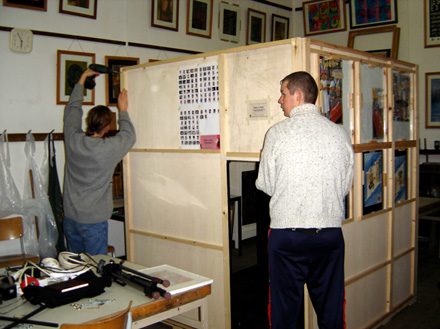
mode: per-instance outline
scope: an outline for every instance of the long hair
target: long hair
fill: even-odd
[[[87,136],[91,136],[96,133],[100,133],[105,127],[111,123],[112,119],[111,110],[107,106],[99,105],[92,108],[88,113],[86,120],[87,127],[86,134]]]
[[[282,83],[287,82],[287,88],[292,96],[297,89],[302,91],[304,95],[304,101],[307,103],[315,104],[318,94],[318,88],[316,82],[312,76],[307,72],[303,71],[299,71],[290,74],[285,77],[281,82]]]

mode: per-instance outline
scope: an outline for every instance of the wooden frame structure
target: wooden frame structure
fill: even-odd
[[[123,85],[129,92],[130,114],[137,131],[137,143],[124,159],[126,234],[129,260],[147,266],[169,264],[213,279],[212,294],[209,298],[209,328],[230,328],[230,300],[227,161],[258,162],[266,130],[284,118],[277,103],[280,80],[292,71],[307,70],[319,81],[321,61],[325,59],[340,60],[344,69],[343,124],[351,136],[355,153],[355,177],[348,204],[348,216],[343,225],[346,244],[346,298],[347,327],[354,329],[375,327],[406,305],[412,302],[416,295],[418,154],[417,73],[416,65],[356,50],[302,38],[296,38],[161,61],[123,68],[121,75]],[[179,96],[178,73],[181,67],[199,67],[213,62],[218,65],[220,148],[216,150],[182,149],[179,141]],[[362,161],[363,151],[383,150],[383,208],[363,215],[362,199],[363,183]],[[408,120],[395,122],[393,118],[394,111],[393,74],[403,74],[409,84],[407,101]],[[407,199],[395,202],[394,154],[396,150],[407,150]],[[369,135],[373,119],[372,110],[365,99],[372,88],[381,89],[379,95],[384,109],[381,124],[385,135],[378,140]],[[307,298],[305,306],[305,329],[318,328],[312,306]]]

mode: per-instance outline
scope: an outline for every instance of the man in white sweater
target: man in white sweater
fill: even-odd
[[[295,72],[285,77],[281,82],[281,95],[278,101],[287,119],[276,124],[267,131],[261,157],[256,187],[270,196],[270,231],[268,248],[272,329],[295,328],[303,300],[304,283],[306,284],[317,315],[319,328],[342,329],[344,325],[344,242],[341,226],[342,221],[345,217],[344,199],[352,186],[353,170],[353,152],[350,140],[341,126],[335,124],[323,116],[314,105],[318,95],[318,88],[312,76],[306,72]]]

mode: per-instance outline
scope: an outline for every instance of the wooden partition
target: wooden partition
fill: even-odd
[[[319,83],[322,71],[326,69],[337,80],[335,94],[329,95],[340,101],[336,112],[325,113],[327,95],[321,94],[318,104],[323,112],[343,126],[352,138],[355,155],[355,177],[352,190],[347,200],[347,218],[343,225],[346,243],[347,328],[373,328],[414,299],[416,291],[416,266],[418,150],[416,91],[417,68],[413,64],[401,62],[359,51],[302,38],[291,39],[137,65],[122,69],[122,85],[129,90],[130,114],[137,132],[137,142],[124,160],[127,254],[130,261],[149,266],[168,264],[214,279],[212,294],[209,299],[209,328],[230,328],[231,315],[230,308],[227,160],[258,161],[267,128],[284,118],[278,103],[280,80],[293,71],[302,70],[310,72]],[[305,311],[306,329],[318,328],[311,304],[307,301]],[[215,75],[214,88],[207,89],[203,79],[205,68]],[[377,174],[371,182],[364,168]],[[375,195],[378,183],[381,200],[368,198]],[[367,162],[375,157],[379,159],[370,168]],[[198,314],[188,314],[187,320],[191,321]],[[211,89],[216,98],[210,102]],[[191,74],[195,72],[193,87]]]

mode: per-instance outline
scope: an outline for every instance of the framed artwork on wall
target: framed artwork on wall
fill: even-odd
[[[178,31],[178,22],[179,14],[178,16],[179,4],[179,0],[151,0],[152,9],[151,12],[152,17],[151,18],[151,25],[154,27],[158,27],[171,30]]]
[[[425,48],[432,47],[436,47],[440,46],[440,2],[433,0],[424,0],[424,30],[425,40],[424,42]]]
[[[289,18],[281,16],[274,14],[272,14],[271,31],[271,41],[281,40],[290,38],[289,37]]]
[[[108,106],[113,105],[117,105],[117,100],[120,90],[120,70],[122,67],[135,65],[139,64],[139,58],[131,57],[105,56],[105,64],[112,72],[112,74],[105,74],[106,82],[106,103]]]
[[[392,26],[385,26],[381,27],[358,30],[349,32],[348,42],[347,47],[357,49],[370,52],[381,52],[381,54],[387,55],[389,48],[390,50],[389,58],[397,59],[398,55],[399,41],[400,34],[400,30],[401,29],[394,25]],[[375,43],[378,46],[374,47]]]
[[[83,71],[87,69],[89,65],[95,63],[95,53],[90,53],[78,52],[62,50],[57,50],[57,97],[56,104],[67,104],[71,93],[76,83],[79,79]],[[85,89],[83,105],[94,105],[94,89]]]
[[[266,14],[262,12],[249,8],[248,11],[247,34],[247,45],[252,44],[265,42],[266,28]]]
[[[214,0],[188,0],[187,7],[187,34],[197,36],[208,38],[211,38],[212,28],[213,1]]]
[[[303,2],[303,12],[304,32],[305,36],[327,33],[342,31],[346,30],[345,0],[314,0]]]
[[[432,72],[428,73],[425,73],[425,81],[426,100],[425,108],[426,106],[425,125],[426,128],[440,128],[440,72]]]
[[[383,152],[384,151],[380,150],[375,151],[363,152],[363,215],[376,211],[383,209]]]
[[[350,26],[351,29],[362,28],[390,24],[394,24],[398,22],[397,15],[397,0],[371,0],[367,1],[363,0],[349,0]]]
[[[14,7],[26,9],[38,10],[43,11],[47,11],[47,0],[3,0],[3,5],[9,7]]]
[[[220,5],[220,19],[219,24],[220,28],[219,35],[220,39],[224,41],[228,41],[237,43],[239,41],[240,23],[240,8],[238,4],[230,4],[221,0]]]
[[[97,1],[99,0],[78,1],[64,0],[60,0],[59,12],[72,15],[80,16],[88,18],[96,19],[97,11]]]

